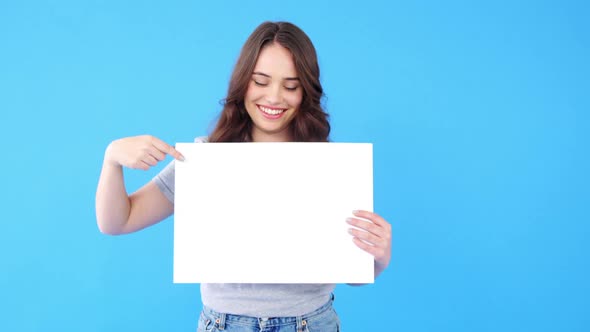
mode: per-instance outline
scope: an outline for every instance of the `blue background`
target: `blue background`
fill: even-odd
[[[105,147],[116,138],[148,133],[174,143],[208,133],[220,109],[230,74],[244,40],[263,20],[290,20],[305,30],[317,46],[326,95],[325,104],[331,115],[334,141],[375,143],[375,210],[393,224],[393,255],[390,267],[373,285],[360,287],[338,286],[335,304],[347,331],[590,331],[589,188],[590,96],[590,9],[585,1],[414,1],[410,2],[344,1],[329,4],[312,1],[217,1],[104,1],[1,1],[0,6],[0,127],[2,189],[0,304],[0,329],[4,331],[194,331],[200,306],[199,286],[172,284],[173,218],[146,230],[121,237],[104,236],[97,230],[94,212],[94,196]],[[126,171],[127,189],[134,191],[159,171],[163,165],[149,171]]]

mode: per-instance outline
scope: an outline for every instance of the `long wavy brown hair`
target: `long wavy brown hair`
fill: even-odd
[[[222,100],[223,109],[216,124],[215,128],[209,136],[209,142],[250,142],[253,123],[246,110],[244,100],[259,54],[263,48],[273,43],[277,43],[291,52],[297,73],[303,91],[301,104],[290,125],[291,136],[295,142],[325,142],[329,141],[330,126],[327,113],[322,109],[321,100],[323,96],[323,89],[320,83],[320,70],[318,64],[316,50],[308,36],[299,28],[292,23],[284,22],[264,22],[250,35],[243,47],[232,74],[226,98]]]

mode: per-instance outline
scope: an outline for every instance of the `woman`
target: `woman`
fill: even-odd
[[[319,104],[324,91],[319,80],[319,70],[315,48],[306,34],[293,24],[265,22],[252,33],[244,45],[232,75],[222,113],[215,129],[207,138],[198,138],[197,142],[327,142],[330,130],[327,115]],[[139,136],[114,140],[106,150],[96,196],[97,225],[104,234],[123,234],[137,231],[169,217],[174,212],[174,161],[182,162],[183,157],[175,148],[153,136]],[[277,331],[338,331],[339,325],[338,318],[332,307],[334,284],[201,284],[203,308],[199,322],[199,331],[218,329],[229,331],[259,331],[268,328]],[[389,265],[391,249],[391,227],[383,218],[369,211],[353,211],[354,216],[346,220],[357,229],[351,228],[352,242],[375,257],[375,278]],[[165,159],[167,153],[176,159],[165,168],[151,181],[128,197],[124,184],[122,167],[146,170]]]

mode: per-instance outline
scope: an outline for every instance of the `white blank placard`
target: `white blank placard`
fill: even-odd
[[[373,211],[373,180],[372,145],[367,143],[179,143],[175,146],[185,157],[185,161],[175,163],[174,283],[370,283],[374,282],[373,257],[356,246],[347,230],[351,227],[344,220],[356,209]]]

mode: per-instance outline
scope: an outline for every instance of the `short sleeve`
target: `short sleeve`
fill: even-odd
[[[161,171],[156,175],[153,179],[157,186],[167,199],[172,203],[174,203],[174,198],[175,176],[175,160],[173,160]]]
[[[172,203],[174,203],[175,181],[175,160],[173,160],[162,170],[156,175],[153,179],[157,186],[167,199]],[[198,137],[193,141],[196,143],[205,143],[208,141],[207,137]]]

